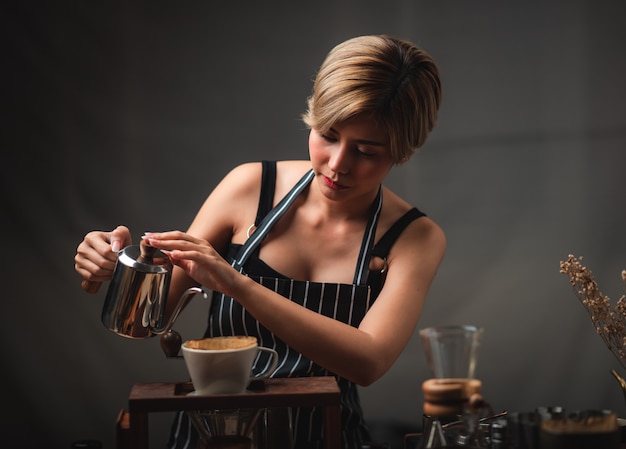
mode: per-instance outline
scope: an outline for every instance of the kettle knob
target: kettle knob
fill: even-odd
[[[152,260],[154,257],[159,251],[159,249],[154,247],[150,246],[142,241],[140,243],[140,255],[141,259],[146,260]]]

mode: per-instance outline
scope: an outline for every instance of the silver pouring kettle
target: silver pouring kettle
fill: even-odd
[[[207,299],[205,291],[198,287],[192,287],[184,292],[169,317],[166,317],[167,309],[167,300],[173,266],[167,255],[158,249],[142,243],[138,245],[130,245],[120,251],[112,279],[109,285],[102,311],[101,320],[105,327],[121,336],[136,339],[144,339],[159,334],[165,336],[172,333],[171,328],[181,311],[194,295],[201,294]]]

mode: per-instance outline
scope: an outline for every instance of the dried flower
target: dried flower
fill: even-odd
[[[626,368],[626,296],[623,294],[612,311],[609,296],[603,295],[591,271],[582,265],[582,257],[577,258],[570,254],[566,261],[560,261],[560,273],[568,275],[572,286],[577,296],[588,312],[597,331],[609,349],[615,356],[623,367]],[[620,273],[626,288],[626,269]]]

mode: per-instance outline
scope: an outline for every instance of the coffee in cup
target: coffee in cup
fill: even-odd
[[[259,346],[255,336],[222,336],[187,341],[181,346],[183,355],[196,395],[231,394],[244,393],[251,380],[266,378],[275,370],[278,362],[278,354],[272,349]],[[255,376],[252,376],[253,363],[260,351],[270,353],[270,359],[263,371]]]

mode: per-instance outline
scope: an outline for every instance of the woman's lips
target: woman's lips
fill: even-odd
[[[330,188],[335,190],[339,190],[346,189],[347,187],[336,182],[326,176],[323,176],[323,179],[326,185]]]

